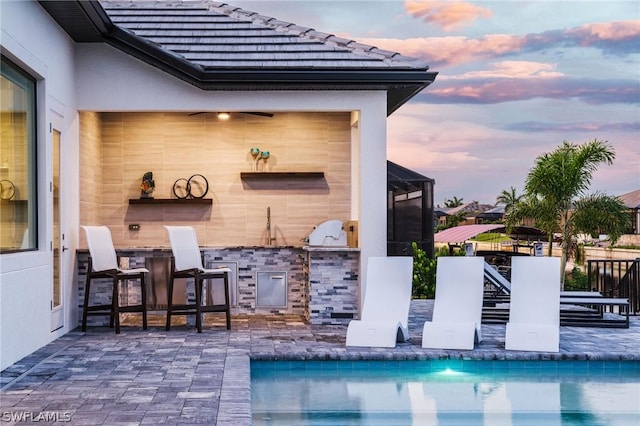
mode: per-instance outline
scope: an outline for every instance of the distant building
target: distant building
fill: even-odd
[[[435,225],[434,226],[436,227],[440,225],[446,225],[448,216],[450,215],[447,213],[448,208],[443,208],[439,206],[437,206],[434,210],[434,221]]]
[[[437,213],[440,225],[448,225],[448,218],[455,215],[464,214],[464,220],[456,225],[476,224],[476,217],[480,214],[493,208],[493,205],[485,204],[481,204],[477,201],[473,201],[453,208],[439,208]]]
[[[625,205],[629,209],[629,213],[631,217],[630,224],[626,234],[632,234],[636,235],[640,234],[640,189],[618,196],[618,197]]]
[[[476,224],[501,222],[504,220],[505,210],[505,205],[499,205],[491,209],[485,211],[477,215],[475,222]]]
[[[402,255],[411,253],[411,243],[415,242],[431,257],[434,253],[434,230],[435,226],[433,197],[435,180],[422,175],[392,162],[387,160],[388,209],[387,216],[387,255]]]

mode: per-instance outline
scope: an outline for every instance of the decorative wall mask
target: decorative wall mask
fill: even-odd
[[[153,198],[153,192],[155,188],[155,183],[153,179],[153,172],[146,172],[143,176],[141,186],[140,184],[141,194],[141,198]]]

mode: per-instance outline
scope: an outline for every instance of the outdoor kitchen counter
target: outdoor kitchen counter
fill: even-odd
[[[227,266],[233,270],[230,278],[232,313],[274,313],[303,315],[311,324],[346,324],[349,320],[358,316],[358,284],[360,249],[344,247],[234,246],[224,247],[202,246],[205,267]],[[166,291],[169,279],[171,251],[170,247],[131,247],[116,249],[122,268],[146,267],[150,272],[147,282],[148,305],[151,310],[162,311],[166,309]],[[286,300],[276,306],[261,306],[257,303],[259,290],[258,274],[269,273],[285,277]],[[78,273],[78,300],[80,322],[89,251],[81,248],[77,251]],[[92,285],[91,304],[110,298],[111,286],[109,281]],[[140,296],[133,285],[127,286],[126,299],[130,304],[139,303]],[[90,317],[90,323],[102,325],[107,324],[108,318]],[[180,289],[185,302],[194,295]],[[214,282],[212,286],[214,295],[218,284]],[[174,294],[174,300],[181,295]]]
[[[305,315],[310,324],[347,324],[352,319],[359,318],[359,274],[360,252],[359,248],[325,246],[319,247],[306,246],[302,249],[306,252],[304,268],[307,279],[307,307]]]
[[[240,249],[250,250],[253,249],[299,249],[307,251],[354,251],[359,252],[360,248],[337,246],[306,246],[276,245],[251,245],[247,246],[200,246],[201,250]],[[140,251],[167,251],[170,255],[171,249],[169,246],[132,246],[134,247],[116,248],[117,253],[123,252]],[[78,252],[83,252],[88,253],[88,249],[79,249]]]
[[[352,252],[359,252],[360,248],[347,247],[335,246],[304,246],[303,249],[309,252],[333,252],[337,251]]]

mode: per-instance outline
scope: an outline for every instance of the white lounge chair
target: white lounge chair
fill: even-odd
[[[436,291],[432,321],[426,321],[423,327],[422,347],[440,349],[459,349],[466,350],[473,349],[474,343],[482,341],[481,327],[484,281],[484,261],[482,257],[438,257],[436,276]]]
[[[501,289],[505,294],[510,294],[511,290],[511,282],[506,279],[499,271],[486,262],[484,264],[485,278],[495,286]],[[560,291],[560,298],[603,298],[602,294],[596,291]]]
[[[413,269],[413,258],[405,256],[397,257],[372,257],[368,258],[366,284],[361,319],[350,321],[347,331],[346,346],[382,347],[395,347],[397,342],[403,342],[409,339],[408,324],[408,317],[411,298]]]
[[[511,295],[509,313],[509,321],[506,325],[505,349],[510,350],[559,352],[560,294],[560,259],[552,257],[518,257],[512,259],[512,270]]]
[[[511,290],[511,284],[500,272],[485,261],[484,264],[484,274],[487,279],[495,286],[502,290],[504,293],[509,294]]]

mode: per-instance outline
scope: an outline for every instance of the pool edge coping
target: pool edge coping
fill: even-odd
[[[596,354],[592,353],[576,354],[537,352],[521,352],[500,354],[463,351],[448,351],[441,353],[413,354],[387,352],[369,353],[365,356],[360,353],[326,354],[297,354],[250,353],[242,350],[241,353],[231,353],[226,356],[216,424],[235,426],[252,425],[251,374],[251,361],[402,361],[428,361],[439,360],[474,361],[595,361],[621,362],[628,361],[640,362],[640,354],[633,356],[629,354]],[[491,355],[490,357],[476,355]]]

